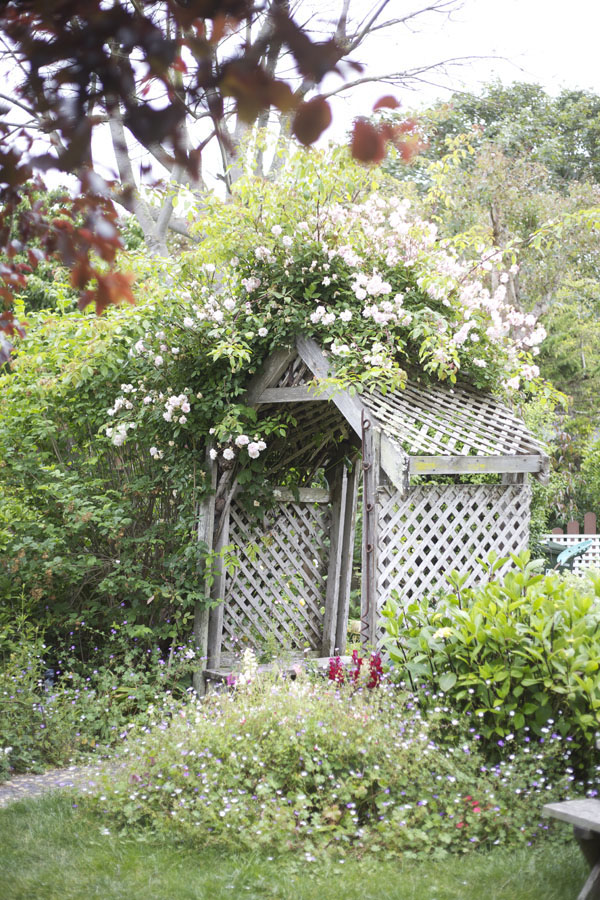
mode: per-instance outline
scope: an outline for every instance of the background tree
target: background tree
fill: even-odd
[[[598,137],[600,133],[600,97],[581,91],[564,91],[553,99],[537,85],[516,84],[506,88],[498,84],[486,87],[481,96],[458,94],[421,114],[420,122],[429,141],[426,150],[407,167],[389,158],[386,169],[404,183],[404,190],[437,222],[442,236],[457,238],[471,248],[488,242],[504,255],[518,259],[518,270],[512,272],[506,286],[508,298],[525,314],[539,314],[548,334],[537,358],[542,374],[571,399],[556,420],[533,412],[533,422],[550,444],[557,474],[549,489],[537,490],[541,503],[540,531],[583,515],[587,509],[598,509],[600,494],[593,492],[592,462],[597,456],[597,440],[600,423],[597,399],[600,388],[600,254],[599,249],[600,205]]]

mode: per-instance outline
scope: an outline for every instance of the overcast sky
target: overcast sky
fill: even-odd
[[[452,57],[475,57],[469,61],[423,76],[425,80],[397,93],[406,108],[422,106],[438,98],[448,97],[452,90],[476,91],[485,83],[498,78],[505,83],[521,80],[540,83],[553,94],[563,88],[584,88],[600,93],[600,0],[464,0],[462,6],[449,17],[434,15],[418,18],[412,31],[402,27],[371,41],[360,58],[369,73],[403,70]],[[339,104],[336,131],[358,114],[366,112],[383,91],[378,85],[355,91],[352,97]],[[400,15],[413,0],[391,0],[388,9],[392,15]],[[371,0],[354,0],[359,4],[371,4]],[[425,0],[415,7],[428,5]]]

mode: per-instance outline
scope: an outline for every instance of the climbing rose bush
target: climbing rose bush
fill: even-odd
[[[314,186],[312,196],[298,198],[299,188],[293,177],[300,163],[292,159],[281,183],[274,186],[255,180],[242,181],[232,203],[214,207],[201,249],[173,261],[133,259],[143,284],[137,293],[152,307],[158,297],[169,314],[155,321],[130,348],[128,384],[117,393],[107,413],[106,435],[116,446],[135,439],[140,426],[150,435],[149,452],[158,463],[178,436],[198,431],[197,408],[203,407],[203,432],[214,441],[210,456],[227,465],[257,461],[268,447],[270,433],[285,430],[285,413],[259,425],[254,412],[243,405],[243,387],[272,349],[291,344],[298,333],[314,337],[330,354],[332,386],[354,389],[402,386],[408,370],[413,378],[454,382],[463,377],[477,386],[511,393],[540,390],[537,356],[545,332],[534,316],[513,308],[506,294],[510,276],[519,266],[491,248],[461,258],[452,243],[439,240],[436,225],[411,214],[409,201],[364,187],[354,192],[358,200],[339,202],[344,192],[330,190],[325,203]],[[223,373],[223,390],[212,400],[203,388],[214,380],[214,372]]]

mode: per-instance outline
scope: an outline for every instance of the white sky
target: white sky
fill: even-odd
[[[436,99],[448,97],[453,90],[476,91],[484,84],[498,78],[506,84],[516,81],[538,82],[553,94],[564,88],[584,88],[600,93],[600,2],[596,0],[464,0],[462,7],[448,18],[438,15],[417,20],[413,33],[401,26],[390,36],[373,41],[363,59],[368,73],[401,70],[451,57],[485,57],[447,68],[444,73],[431,73],[423,77],[431,83],[415,84],[412,90],[406,89],[395,92],[405,108],[424,106]],[[356,90],[352,99],[337,104],[338,121],[335,130],[346,128],[354,115],[368,113],[373,102],[389,90],[377,85]],[[405,0],[391,0],[388,10],[393,15],[400,15],[410,4]],[[425,0],[416,6],[426,6]]]

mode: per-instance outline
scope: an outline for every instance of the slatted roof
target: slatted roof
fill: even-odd
[[[409,455],[422,454],[448,456],[507,456],[544,453],[544,449],[518,417],[492,395],[465,386],[450,388],[434,385],[421,386],[409,381],[404,389],[384,394],[377,391],[362,395],[363,400],[392,439],[397,440]]]
[[[410,475],[431,475],[493,473],[531,473],[542,482],[547,480],[549,461],[544,447],[530,432],[520,418],[493,396],[464,384],[453,388],[440,385],[424,385],[409,380],[404,389],[383,393],[377,390],[359,395],[327,386],[327,380],[335,371],[329,356],[313,339],[297,336],[296,347],[275,351],[252,382],[246,400],[265,409],[275,404],[292,404],[298,423],[296,457],[303,458],[305,449],[310,457],[324,448],[323,435],[329,430],[330,436],[339,426],[319,405],[336,407],[358,438],[362,439],[365,419],[373,419],[380,430],[381,464],[394,484],[404,491]],[[324,382],[322,391],[314,390],[315,383]],[[299,414],[301,404],[306,404],[306,415]]]

